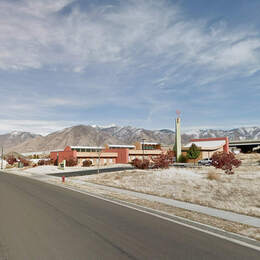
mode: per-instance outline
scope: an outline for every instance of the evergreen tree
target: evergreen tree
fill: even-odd
[[[193,143],[187,152],[187,156],[189,159],[193,159],[194,160],[194,164],[195,164],[195,160],[199,157],[200,153],[200,151],[199,147],[198,147],[194,144]]]

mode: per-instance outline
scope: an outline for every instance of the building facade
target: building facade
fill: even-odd
[[[194,144],[200,148],[200,156],[196,159],[197,161],[203,159],[207,158],[211,158],[214,153],[217,152],[225,151],[225,152],[229,153],[229,141],[228,137],[221,137],[219,138],[209,138],[195,139],[191,139],[189,143],[186,145],[182,147],[182,153],[183,155],[187,155],[187,152],[193,143]]]
[[[62,151],[54,151],[50,153],[50,158],[54,161],[58,160],[59,164],[64,160],[68,160],[72,159],[77,161],[78,165],[82,165],[84,160],[90,160],[92,163],[92,165],[97,165],[99,161],[99,165],[121,164],[125,164],[129,163],[135,159],[146,159],[150,160],[164,152],[161,148],[161,145],[157,143],[141,142],[143,143],[137,142],[133,145],[105,145],[105,147],[76,146],[68,146]]]
[[[93,165],[97,165],[99,160],[100,161],[100,165],[107,165],[116,163],[117,154],[113,151],[105,152],[103,147],[78,146],[68,146],[63,150],[65,151],[55,151],[50,153],[50,158],[54,161],[56,161],[58,157],[58,162],[60,163],[64,160],[68,160],[72,159],[76,161],[77,161],[78,165],[82,165],[84,160],[89,160],[91,161]]]

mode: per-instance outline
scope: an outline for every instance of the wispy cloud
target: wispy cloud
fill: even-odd
[[[31,0],[9,1],[5,0],[0,2],[1,18],[0,37],[1,54],[0,65],[2,69],[15,69],[38,68],[49,65],[53,69],[60,65],[75,71],[83,71],[89,64],[110,63],[119,63],[124,66],[130,64],[149,65],[166,66],[170,64],[174,67],[187,66],[209,66],[213,70],[239,67],[243,66],[248,71],[252,71],[253,67],[259,66],[259,53],[260,41],[259,34],[252,29],[242,31],[237,28],[230,30],[222,22],[212,25],[208,28],[206,20],[192,21],[182,13],[179,6],[171,4],[166,1],[120,1],[120,4],[113,4],[97,6],[88,10],[81,10],[80,5],[75,4],[69,12],[62,14],[62,9],[72,2],[68,0],[50,1]],[[160,57],[160,63],[156,62]]]
[[[29,120],[1,120],[1,125],[0,134],[4,134],[9,132],[12,130],[16,130],[28,132],[45,135],[51,132],[57,131],[64,128],[69,127],[73,125],[79,124],[79,122],[71,121],[59,121]]]
[[[164,112],[167,119],[178,107],[189,113],[186,102],[193,106],[192,111],[206,110],[206,103],[211,111],[209,103],[231,98],[225,82],[229,82],[236,78],[251,78],[260,72],[260,32],[254,25],[231,27],[222,19],[210,24],[206,17],[197,20],[189,18],[181,6],[165,0],[159,1],[154,0],[106,1],[101,4],[89,5],[90,1],[65,0],[19,0],[15,1],[3,0],[0,3],[0,73],[11,73],[2,86],[9,86],[1,92],[5,98],[2,103],[4,107],[0,113],[4,117],[8,112],[12,118],[22,117],[26,119],[40,117],[44,120],[49,117],[53,119],[70,117],[68,113],[73,107],[78,115],[75,120],[80,121],[81,112],[76,109],[94,109],[101,105],[109,107],[115,105],[129,109],[135,107],[146,111],[142,116],[150,127],[153,118]],[[31,82],[19,82],[12,79],[12,75],[18,78],[31,78]],[[234,82],[228,87],[234,89]],[[42,80],[44,74],[47,79]],[[40,71],[41,75],[36,74]]]

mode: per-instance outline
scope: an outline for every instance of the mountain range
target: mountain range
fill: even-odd
[[[47,136],[38,135],[27,132],[20,132],[16,131],[6,134],[0,136],[0,146],[4,148],[5,152],[15,151],[18,152],[28,152],[47,151],[59,149],[64,149],[65,146],[70,145],[93,146],[100,146],[106,144],[132,144],[137,141],[144,139],[149,142],[157,142],[166,145],[172,145],[174,142],[174,131],[168,129],[154,130],[150,130],[128,126],[124,127],[114,126],[104,127],[85,125],[78,125],[48,134]],[[253,140],[260,139],[260,127],[242,127],[229,130],[203,129],[185,131],[182,135],[182,142],[186,143],[193,138],[203,138],[228,136],[230,140]]]

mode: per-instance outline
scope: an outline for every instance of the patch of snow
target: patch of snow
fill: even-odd
[[[10,135],[12,136],[16,136],[21,134],[23,132],[17,131],[12,131]]]
[[[3,169],[5,169],[7,164],[7,163],[4,159],[3,161]],[[2,162],[0,159],[0,167],[1,169]]]
[[[82,167],[67,167],[63,170],[59,169],[58,168],[57,166],[49,165],[45,165],[43,166],[39,166],[31,168],[13,168],[8,170],[8,171],[15,172],[21,174],[19,173],[28,174],[35,174],[44,175],[52,173],[69,172],[84,170],[84,168]]]
[[[32,174],[30,173],[35,174],[44,175],[52,173],[68,172],[83,171],[97,169],[97,166],[87,167],[76,166],[72,167],[65,167],[65,169],[64,170],[60,169],[56,166],[50,165],[42,165],[44,166],[40,166],[29,168],[14,168],[8,169],[8,171],[13,172],[26,174],[27,173]],[[100,169],[105,168],[127,167],[126,166],[125,164],[117,164],[115,165],[109,165],[100,167]],[[131,167],[130,164],[129,167]]]
[[[236,212],[249,215],[260,216],[259,206],[260,196],[259,190],[260,182],[260,166],[250,167],[242,164],[242,166],[235,170],[235,175],[226,175],[221,170],[217,171],[212,167],[197,169],[192,168],[188,169],[172,167],[164,170],[134,170],[106,173],[102,173],[98,175],[81,176],[75,178],[95,183],[122,188],[155,195],[193,203],[202,205]],[[215,174],[216,179],[212,179],[208,176],[211,173]],[[253,159],[258,161],[258,158]]]
[[[187,135],[192,135],[199,136],[201,131],[200,129],[189,129],[185,130],[184,128],[183,133]]]
[[[104,129],[114,127],[116,127],[116,124],[113,124],[112,122],[112,124],[105,126],[91,125],[93,128],[99,128]]]

